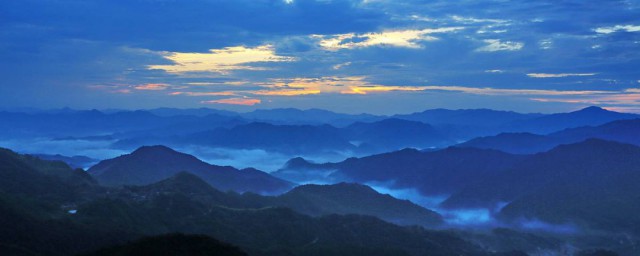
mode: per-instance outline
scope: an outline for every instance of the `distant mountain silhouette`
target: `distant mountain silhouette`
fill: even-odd
[[[346,137],[353,141],[358,141],[366,143],[376,148],[387,151],[390,150],[396,150],[409,147],[423,148],[434,147],[441,147],[451,143],[446,136],[433,127],[425,123],[394,118],[390,118],[370,123],[359,122],[352,124],[345,128],[346,132]]]
[[[338,128],[328,125],[279,125],[257,122],[244,125],[240,125],[230,128],[220,128],[208,131],[191,134],[186,136],[169,138],[157,138],[145,141],[137,139],[125,140],[118,142],[118,146],[130,146],[145,143],[194,144],[218,147],[252,149],[261,149],[292,154],[354,151],[366,153],[377,153],[409,147],[440,147],[451,143],[448,137],[429,125],[423,123],[398,119],[386,119],[370,123],[358,122],[343,128]]]
[[[614,112],[597,107],[588,107],[577,111],[566,113],[552,114],[528,120],[516,121],[508,125],[505,130],[508,131],[515,131],[528,132],[540,134],[546,134],[559,131],[564,129],[585,126],[596,126],[617,120],[632,119],[640,118],[640,115]]]
[[[217,166],[206,163],[190,155],[178,152],[163,146],[146,146],[138,149],[130,154],[103,161],[92,167],[87,171],[103,185],[111,186],[124,185],[147,185],[170,177],[182,171],[191,173],[201,178],[214,187],[220,190],[233,190],[239,192],[251,191],[258,193],[276,193],[285,191],[291,187],[290,183],[272,176],[266,173],[251,168],[240,170],[227,166]]]
[[[213,146],[236,148],[257,148],[282,152],[321,152],[327,150],[348,150],[356,148],[345,139],[342,135],[339,129],[328,125],[315,126],[307,125],[276,125],[265,123],[249,123],[251,124],[237,126],[229,129],[222,128],[211,131],[190,135],[186,140],[190,143],[203,144]]]
[[[292,108],[279,108],[275,109],[260,109],[245,113],[239,114],[244,118],[249,120],[279,124],[316,124],[328,124],[338,126],[343,126],[360,121],[369,122],[383,119],[384,117],[367,114],[361,114],[355,115],[338,113],[326,110],[318,109],[309,109],[303,110]]]
[[[54,137],[52,138],[77,137],[100,136],[107,138],[105,134],[117,134],[118,137],[157,136],[173,135],[206,130],[215,127],[226,127],[246,123],[238,117],[213,114],[203,116],[158,116],[146,111],[122,111],[111,113],[106,113],[96,110],[80,111],[69,110],[57,112],[21,113],[5,112],[0,112],[0,129],[7,131],[0,136],[8,138]]]
[[[494,136],[482,137],[457,145],[461,147],[469,147],[494,149],[512,153],[528,154],[542,152],[549,150],[558,145],[579,142],[591,138],[597,138],[607,140],[640,145],[640,119],[631,119],[627,120],[618,120],[598,126],[587,126],[567,129],[547,135],[541,135],[526,133],[505,133]]]
[[[434,109],[403,115],[395,115],[394,117],[402,119],[417,121],[435,125],[448,125],[471,126],[498,126],[521,120],[525,120],[543,116],[542,114],[523,114],[510,111],[502,111],[487,109],[462,109],[458,110],[440,109]]]
[[[218,115],[223,116],[236,117],[240,118],[240,114],[236,112],[217,109],[207,108],[192,108],[188,109],[174,108],[157,108],[153,109],[145,110],[155,115],[164,117],[175,116],[198,116],[202,117],[210,115]]]
[[[640,119],[630,119],[628,120],[619,120],[611,122],[598,126],[590,126],[568,129],[550,134],[549,136],[557,139],[563,142],[575,142],[584,140],[590,138],[595,138],[632,144],[640,146]]]

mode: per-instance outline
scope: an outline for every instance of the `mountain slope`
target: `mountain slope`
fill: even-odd
[[[436,213],[414,204],[407,200],[400,200],[388,195],[379,193],[367,186],[353,183],[340,183],[332,185],[305,185],[299,186],[284,194],[273,198],[266,202],[272,205],[286,207],[293,209],[299,212],[313,216],[320,216],[330,214],[357,214],[374,216],[393,223],[404,225],[413,225],[434,226],[442,222],[442,218]]]
[[[295,165],[290,165],[285,169],[280,170],[275,174],[290,177],[300,177],[310,170],[317,172],[324,170],[329,175],[325,180],[332,181],[346,181],[366,183],[371,182],[391,183],[395,188],[416,188],[421,192],[428,195],[443,195],[453,193],[467,184],[491,173],[498,172],[511,166],[522,159],[522,156],[513,155],[493,150],[488,150],[469,148],[450,148],[429,152],[424,152],[413,149],[406,149],[398,151],[359,158],[350,158],[342,162],[337,163],[315,164],[307,162],[303,164],[298,159]],[[303,173],[296,176],[296,172]]]
[[[383,118],[383,117],[367,114],[362,114],[356,115],[337,113],[331,111],[319,109],[309,109],[303,110],[292,108],[280,108],[278,109],[261,109],[246,113],[239,114],[244,118],[256,121],[267,122],[279,124],[309,124],[313,125],[324,124],[336,125],[341,126],[350,124],[359,121],[375,121]]]
[[[448,138],[430,125],[420,122],[392,118],[370,123],[357,122],[344,128],[345,132],[350,140],[361,141],[381,150],[389,151],[390,150],[396,150],[408,147],[424,148],[433,147],[440,147],[451,143]]]
[[[578,143],[560,146],[548,152],[536,154],[507,170],[487,177],[475,184],[469,186],[445,201],[443,205],[451,207],[466,207],[489,206],[499,202],[510,202],[502,211],[503,216],[514,218],[522,217],[535,218],[556,223],[571,220],[577,222],[583,222],[599,228],[614,229],[625,227],[635,232],[640,231],[640,219],[633,213],[640,209],[640,201],[637,197],[640,191],[637,185],[640,180],[640,148],[632,145],[594,139]]]
[[[83,193],[91,193],[96,187],[95,181],[82,170],[72,169],[64,163],[59,161],[46,161],[30,155],[22,155],[7,149],[0,148],[0,192],[12,194],[19,194],[44,198],[54,201],[73,201],[79,199]]]
[[[227,166],[210,165],[190,155],[178,152],[163,146],[149,146],[139,148],[130,154],[103,161],[92,167],[87,171],[100,182],[100,184],[109,186],[126,185],[147,185],[170,177],[180,172],[185,171],[200,177],[212,186],[223,191],[232,190],[239,192],[249,191],[259,193],[276,193],[284,191],[291,187],[289,183],[274,177],[266,173],[251,168],[240,170]]]
[[[356,147],[349,143],[347,139],[343,137],[339,129],[328,125],[321,125],[317,126],[307,125],[276,125],[265,123],[251,123],[249,124],[236,126],[232,128],[221,128],[213,130],[189,135],[179,139],[178,143],[194,144],[221,147],[233,148],[262,149],[272,151],[298,154],[303,153],[315,153],[334,150],[352,150]]]
[[[145,186],[131,186],[124,188],[122,192],[125,197],[133,197],[150,199],[172,195],[179,195],[204,205],[214,205],[242,209],[258,209],[268,207],[287,207],[300,213],[312,216],[321,216],[333,214],[354,214],[374,216],[393,223],[404,225],[411,225],[434,226],[441,223],[441,217],[436,213],[416,205],[406,200],[401,200],[379,193],[365,185],[343,183],[332,185],[305,185],[299,186],[284,194],[277,196],[263,196],[252,193],[246,193],[242,195],[235,193],[223,193],[213,188],[198,177],[189,173],[183,172],[165,180]]]
[[[560,140],[548,136],[529,133],[503,133],[493,136],[479,137],[457,145],[459,147],[468,147],[486,149],[492,149],[515,154],[530,154],[549,150],[560,144]]]
[[[394,117],[402,119],[417,121],[427,123],[434,125],[448,125],[471,126],[497,126],[517,121],[530,119],[542,116],[541,114],[523,114],[510,111],[501,111],[486,109],[462,109],[458,110],[438,109],[434,109],[403,115],[395,115]]]
[[[513,122],[505,127],[505,131],[511,131],[528,132],[540,134],[547,134],[569,128],[574,128],[584,126],[596,126],[617,120],[632,119],[640,118],[640,116],[635,114],[620,113],[603,109],[598,107],[588,107],[577,111],[566,113],[552,114],[532,119]]]
[[[546,135],[541,135],[526,133],[504,133],[494,136],[483,137],[474,139],[458,145],[461,147],[469,147],[493,149],[511,153],[528,154],[547,151],[561,144],[576,143],[591,138],[595,138],[632,144],[636,145],[640,145],[640,119],[629,119],[627,120],[619,120],[596,126],[587,126],[567,129]]]

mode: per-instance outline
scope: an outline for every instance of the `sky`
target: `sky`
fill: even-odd
[[[386,0],[126,0],[22,0],[0,2],[0,109],[40,108],[115,109],[139,109],[163,107],[190,108],[206,107],[240,111],[276,108],[319,108],[348,113],[396,114],[435,108],[463,109],[470,108],[487,108],[525,112],[563,112],[595,105],[618,111],[640,113],[640,1],[541,0],[537,1],[471,0],[450,1]]]

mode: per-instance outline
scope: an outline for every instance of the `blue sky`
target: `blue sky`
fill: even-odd
[[[414,112],[430,108],[489,108],[531,112],[560,112],[595,105],[626,112],[640,112],[640,1],[516,1],[494,0],[467,1],[313,0],[195,0],[189,1],[167,0],[22,0],[0,2],[0,108],[106,108],[129,109],[164,107],[206,107],[245,111],[260,108],[322,108],[341,112],[386,114]]]

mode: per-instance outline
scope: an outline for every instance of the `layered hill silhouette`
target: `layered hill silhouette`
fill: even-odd
[[[595,139],[590,139],[583,142],[559,146],[547,152],[536,154],[502,172],[493,174],[463,189],[446,200],[443,204],[450,207],[473,207],[493,205],[499,202],[510,202],[501,211],[502,216],[509,219],[525,218],[538,219],[555,223],[574,222],[601,229],[616,230],[622,229],[627,231],[638,232],[640,219],[630,213],[640,209],[640,204],[636,197],[640,191],[636,185],[640,178],[640,148],[632,145]]]
[[[149,199],[164,195],[183,195],[188,198],[206,205],[216,205],[234,208],[249,208],[258,209],[268,207],[284,207],[292,209],[300,213],[312,216],[321,216],[333,214],[354,214],[374,216],[386,221],[403,225],[417,225],[434,227],[442,223],[442,219],[439,214],[416,205],[406,200],[401,200],[379,193],[365,185],[344,183],[329,185],[305,185],[299,186],[284,194],[277,196],[264,196],[252,193],[246,193],[242,195],[235,193],[224,193],[212,187],[195,175],[185,172],[181,172],[167,179],[145,186],[126,187],[123,191],[129,193],[127,197],[143,197]]]
[[[48,138],[59,142],[66,141],[73,143],[90,141],[108,143],[115,149],[132,150],[142,146],[159,144],[171,146],[199,145],[208,147],[242,149],[257,149],[288,154],[312,154],[346,152],[354,152],[358,155],[376,154],[409,147],[422,148],[441,148],[482,136],[492,136],[502,133],[523,133],[546,134],[583,126],[597,126],[611,121],[632,119],[640,116],[609,111],[594,106],[577,111],[555,114],[523,114],[514,112],[483,109],[453,110],[437,109],[407,115],[383,116],[342,114],[324,110],[312,109],[307,110],[283,109],[258,110],[248,113],[238,113],[208,109],[160,109],[132,111],[80,111],[65,109],[57,111],[44,111],[27,113],[11,112],[0,112],[0,127],[6,131],[0,137],[5,139]]]
[[[585,126],[596,126],[618,120],[635,119],[640,118],[640,116],[636,114],[621,113],[607,110],[596,106],[592,106],[580,110],[567,113],[550,114],[536,118],[517,121],[507,125],[507,131],[528,132],[540,134],[546,134],[570,128],[573,128]]]
[[[385,151],[396,150],[409,147],[420,148],[432,148],[445,146],[451,144],[450,139],[444,134],[432,126],[422,122],[412,121],[395,118],[391,118],[369,123],[357,122],[346,127],[343,132],[344,136],[352,141],[358,141],[366,144],[362,147],[373,147],[373,150],[380,151]]]
[[[424,195],[452,195],[440,205],[450,209],[494,209],[498,206],[507,205],[499,211],[499,217],[506,221],[537,220],[558,224],[572,223],[578,227],[638,233],[640,220],[628,214],[639,209],[635,197],[640,192],[635,184],[640,181],[640,147],[628,144],[598,139],[588,139],[581,142],[558,146],[549,151],[530,155],[514,155],[498,151],[456,147],[430,152],[409,149],[361,158],[353,158],[337,163],[315,164],[300,158],[292,159],[283,169],[273,174],[282,177],[295,177],[295,173],[317,172],[327,176],[332,180],[345,180],[361,182],[386,182],[397,188],[415,188]],[[636,122],[629,120],[620,122]]]
[[[332,185],[305,185],[299,186],[282,195],[275,197],[252,198],[258,207],[271,206],[277,206],[290,208],[301,213],[313,216],[319,216],[331,214],[354,214],[375,216],[386,221],[402,225],[417,225],[433,227],[442,224],[442,217],[438,214],[432,211],[419,206],[407,200],[400,200],[388,195],[379,193],[367,186],[353,183],[340,183]]]
[[[4,189],[0,195],[0,214],[3,223],[0,227],[0,253],[8,255],[73,255],[107,246],[119,244],[145,236],[176,232],[205,234],[236,245],[251,255],[301,255],[346,253],[352,255],[492,255],[448,232],[426,230],[422,228],[396,226],[371,216],[330,214],[314,218],[283,207],[257,207],[244,206],[256,203],[235,193],[223,193],[211,187],[195,175],[183,172],[167,179],[145,186],[131,186],[115,188],[104,188],[93,194],[82,194],[80,199],[67,199],[74,203],[71,209],[59,207],[44,208],[40,206],[55,204],[66,205],[67,200],[52,201],[36,193],[26,194],[19,190]],[[64,169],[47,169],[55,174],[47,174],[29,166],[32,161],[18,154],[10,152],[2,155],[2,176],[15,175],[14,180],[24,182],[25,188],[29,188],[29,182],[34,182],[44,193],[52,193],[60,186],[71,186],[60,178],[52,178],[48,184],[39,181],[58,176],[57,172]],[[145,249],[156,250],[148,246],[156,241],[170,241],[163,238],[151,238],[126,245],[103,250],[96,253],[126,253],[132,250]],[[171,248],[177,250],[188,249],[180,245],[188,244],[205,249],[214,249],[209,242],[204,244],[192,239],[172,238],[171,241],[182,240]],[[317,201],[315,205],[326,205],[326,201]],[[44,161],[40,165],[61,163]],[[333,205],[327,205],[323,209],[330,209]]]
[[[492,149],[500,150],[506,152],[522,154],[529,154],[547,151],[561,144],[566,144],[579,142],[591,138],[595,138],[632,144],[636,145],[640,145],[640,119],[629,119],[627,120],[619,120],[596,126],[586,126],[575,128],[567,129],[546,135],[542,135],[527,133],[504,133],[494,136],[482,137],[474,139],[458,145],[461,147],[470,147]]]
[[[350,158],[342,162],[334,163],[314,164],[299,158],[289,161],[284,168],[273,174],[282,177],[305,177],[301,173],[313,172],[324,173],[329,181],[374,182],[392,183],[393,188],[415,188],[427,195],[447,195],[484,176],[504,170],[523,159],[523,156],[514,155],[494,150],[489,150],[469,148],[458,148],[453,147],[441,150],[425,152],[414,149],[408,149],[360,158]]]
[[[107,186],[132,185],[147,185],[170,177],[182,171],[188,172],[200,177],[213,187],[224,191],[231,190],[239,192],[249,191],[259,193],[281,193],[292,187],[291,183],[274,177],[264,172],[250,168],[239,170],[229,166],[217,166],[206,163],[190,155],[178,152],[164,146],[146,146],[138,149],[130,154],[103,161],[90,168],[88,172],[101,184]]]

